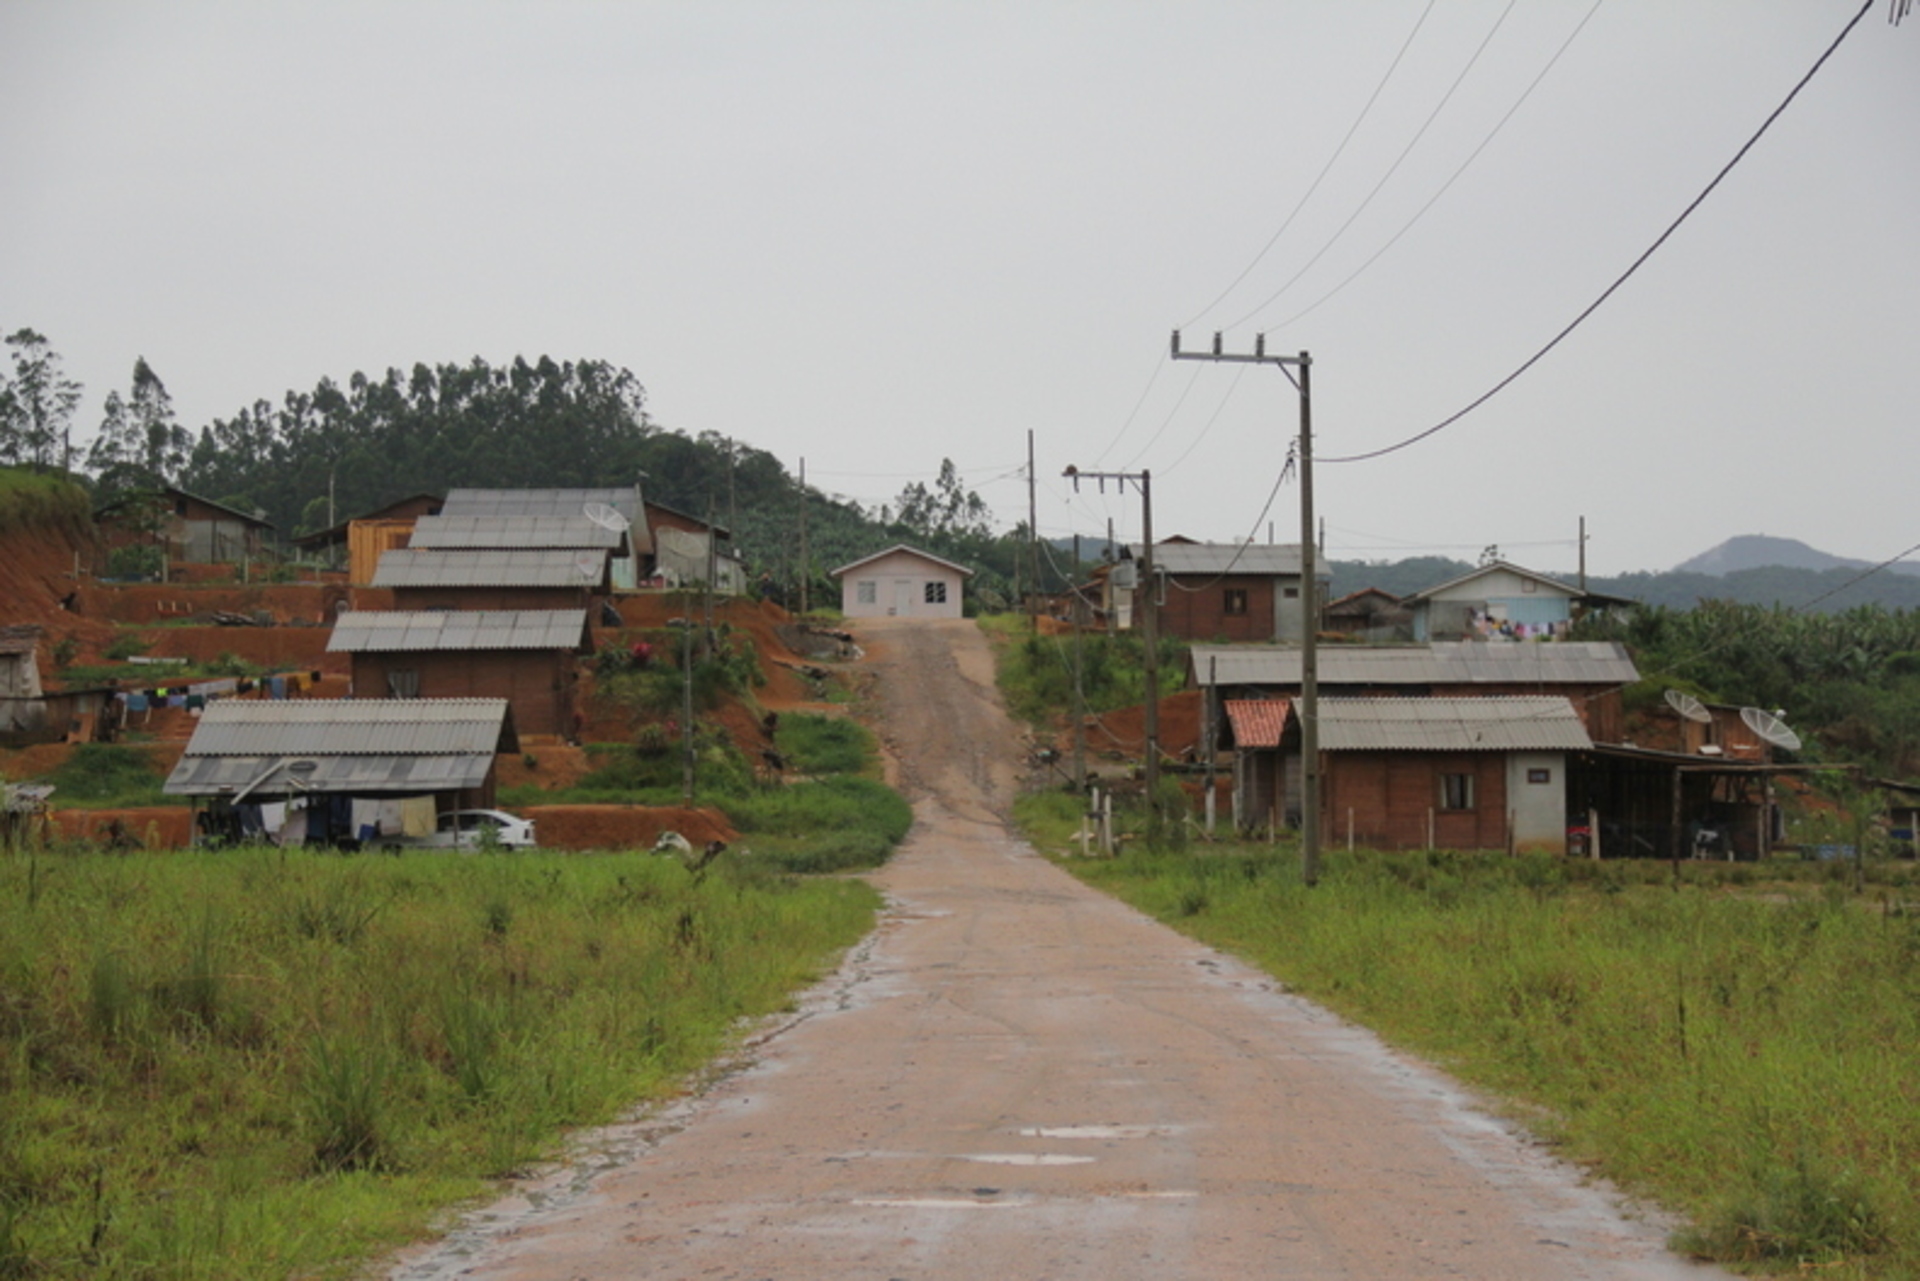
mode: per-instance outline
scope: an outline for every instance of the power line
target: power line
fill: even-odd
[[[1409,140],[1399,155],[1374,186],[1316,253],[1278,289],[1227,328],[1240,328],[1282,296],[1336,244],[1391,179],[1441,114],[1519,1],[1510,1],[1425,121]]]
[[[1225,300],[1252,272],[1281,239],[1340,158],[1385,89],[1434,7],[1436,0],[1428,0],[1428,4],[1414,24],[1386,71],[1323,168],[1278,228],[1244,269],[1193,319],[1181,327],[1194,328],[1203,317]]]
[[[1283,329],[1310,314],[1350,285],[1405,236],[1446,193],[1493,141],[1539,85],[1597,12],[1604,0],[1594,0],[1594,4],[1539,72],[1488,133],[1451,175],[1396,233],[1346,277],[1308,306],[1277,324],[1268,327],[1267,332]]]
[[[1346,463],[1370,460],[1407,448],[1448,428],[1482,406],[1522,376],[1576,330],[1639,270],[1698,208],[1759,141],[1842,44],[1874,4],[1874,0],[1867,1],[1748,140],[1670,225],[1591,303],[1520,366],[1460,410],[1432,426],[1391,445],[1358,454],[1320,459],[1326,463]]]

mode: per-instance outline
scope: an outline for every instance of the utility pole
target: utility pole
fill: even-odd
[[[1037,476],[1035,470],[1034,433],[1030,428],[1027,433],[1028,458],[1027,465],[1029,484],[1029,539],[1028,556],[1030,567],[1029,584],[1030,600],[1029,610],[1031,631],[1038,633],[1039,564],[1037,524]]]
[[[1151,472],[1081,472],[1070,464],[1062,474],[1073,481],[1077,493],[1080,479],[1091,479],[1100,483],[1103,490],[1106,480],[1116,481],[1123,491],[1130,481],[1138,487],[1143,503],[1143,551],[1138,570],[1139,582],[1135,589],[1136,612],[1144,649],[1146,762],[1145,781],[1149,807],[1157,809],[1160,756],[1158,722],[1157,584],[1154,577],[1151,490]]]
[[[1294,356],[1267,355],[1264,334],[1257,335],[1252,354],[1224,352],[1220,333],[1216,332],[1209,352],[1183,352],[1177,328],[1171,338],[1171,358],[1277,365],[1298,390],[1300,410],[1299,429],[1295,458],[1299,465],[1301,496],[1300,546],[1302,619],[1300,712],[1302,764],[1302,880],[1308,887],[1317,883],[1321,844],[1320,823],[1321,763],[1319,757],[1317,666],[1317,632],[1319,613],[1312,479],[1312,447],[1310,379],[1311,357],[1305,350]]]
[[[1077,796],[1085,797],[1087,784],[1086,761],[1086,709],[1083,678],[1084,662],[1082,633],[1085,623],[1085,605],[1079,582],[1080,540],[1077,532],[1074,536],[1074,576],[1070,584],[1071,618],[1073,627],[1074,725],[1073,739],[1075,792]]]
[[[800,596],[800,614],[805,615],[809,610],[809,566],[806,527],[806,494],[805,461],[803,456],[799,461],[799,547],[800,567],[799,574]]]

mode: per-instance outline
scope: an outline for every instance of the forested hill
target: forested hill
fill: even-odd
[[[648,498],[729,524],[754,573],[767,572],[792,596],[800,581],[800,490],[796,480],[774,455],[708,431],[695,437],[656,426],[646,414],[644,388],[633,372],[598,361],[559,362],[543,357],[494,367],[481,360],[351,376],[344,386],[324,379],[311,392],[289,392],[279,404],[265,400],[204,428],[176,482],[191,492],[245,509],[261,509],[282,532],[291,535],[327,527],[329,509],[342,520],[407,495],[459,487],[600,487],[642,482]],[[960,488],[949,463],[930,486],[910,485],[894,509],[870,512],[811,490],[806,495],[806,547],[813,601],[825,599],[827,569],[909,540],[977,568],[974,589],[990,603],[1009,600],[1018,541],[990,530],[979,498]]]
[[[1891,610],[1920,609],[1920,576],[1883,572],[1867,574],[1857,568],[1812,569],[1769,566],[1719,574],[1675,571],[1589,577],[1588,590],[1672,609],[1691,609],[1708,600],[1838,613],[1863,605],[1878,605]],[[1432,587],[1472,571],[1471,563],[1441,557],[1423,557],[1394,562],[1332,561],[1333,598],[1370,586],[1403,596]],[[1571,585],[1577,576],[1548,569],[1540,571]]]

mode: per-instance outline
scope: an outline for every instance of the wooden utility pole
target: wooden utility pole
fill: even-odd
[[[1317,882],[1321,845],[1320,820],[1321,766],[1318,742],[1317,639],[1319,610],[1312,481],[1312,445],[1310,380],[1311,356],[1304,350],[1293,356],[1268,355],[1265,350],[1265,335],[1257,335],[1253,354],[1224,352],[1220,333],[1216,332],[1209,352],[1182,352],[1179,330],[1172,331],[1171,358],[1274,365],[1281,368],[1298,390],[1300,411],[1295,459],[1299,465],[1301,496],[1300,544],[1301,654],[1301,696],[1299,710],[1301,729],[1302,775],[1301,838],[1303,882],[1311,887]]]
[[[1062,475],[1074,481],[1076,492],[1081,479],[1095,480],[1103,486],[1107,480],[1116,481],[1124,491],[1129,481],[1138,487],[1143,503],[1143,550],[1138,566],[1138,583],[1135,589],[1135,611],[1144,649],[1145,707],[1145,783],[1150,807],[1157,806],[1160,757],[1158,718],[1157,584],[1154,579],[1151,486],[1151,472],[1082,472],[1070,465]]]

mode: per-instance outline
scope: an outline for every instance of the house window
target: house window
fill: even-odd
[[[1474,809],[1474,776],[1466,773],[1447,773],[1440,776],[1440,809],[1447,811],[1468,811]]]
[[[856,600],[858,604],[868,605],[877,604],[877,583],[873,580],[856,580]]]
[[[1532,784],[1551,784],[1551,770],[1547,768],[1530,768],[1527,772],[1527,783]]]
[[[420,687],[418,670],[390,670],[385,674],[390,698],[410,699],[419,697]]]
[[[1225,589],[1224,594],[1224,600],[1223,611],[1226,616],[1245,616],[1248,611],[1248,593],[1246,589]]]
[[[947,585],[945,581],[931,580],[924,584],[924,603],[929,604],[947,604]]]
[[[1290,586],[1283,589],[1283,595],[1285,599],[1297,599],[1299,596],[1299,588]]]

